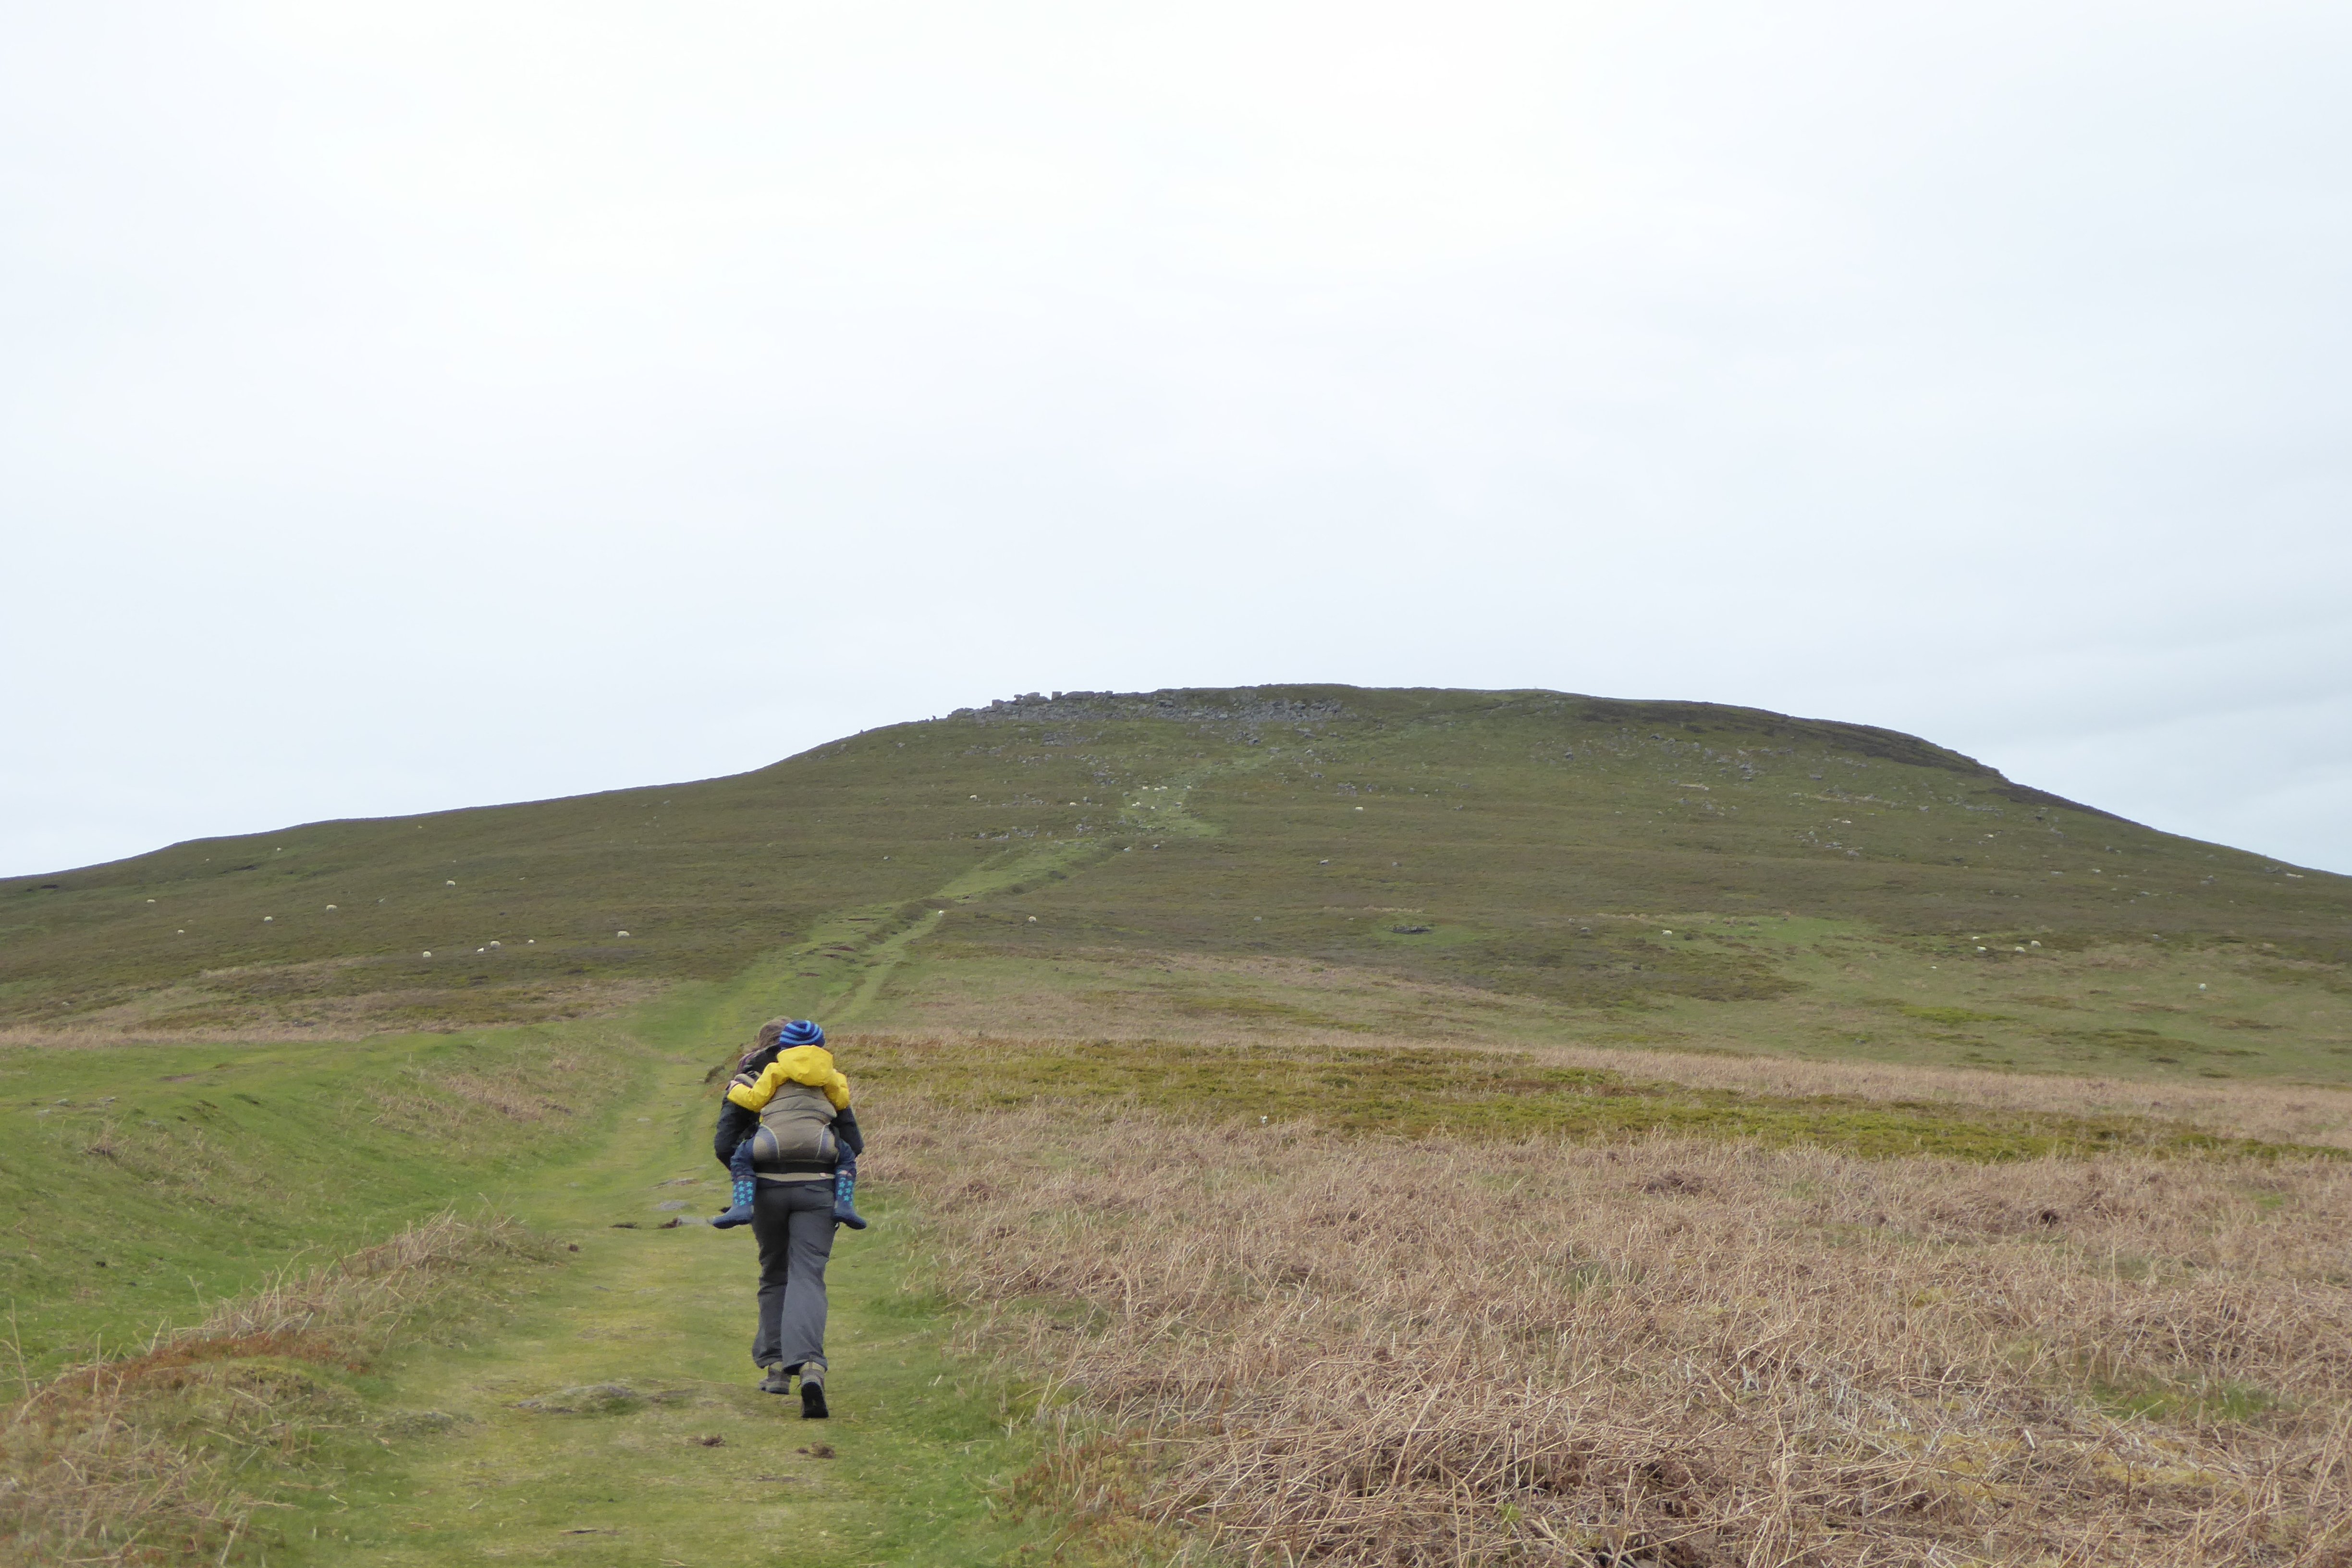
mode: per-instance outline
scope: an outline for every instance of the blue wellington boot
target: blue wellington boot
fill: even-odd
[[[852,1205],[856,1179],[856,1166],[854,1161],[844,1161],[837,1168],[835,1183],[835,1200],[833,1216],[837,1224],[859,1230],[867,1228],[869,1222],[856,1213]]]
[[[757,1184],[751,1163],[751,1141],[747,1139],[739,1145],[730,1160],[730,1168],[732,1183],[731,1205],[710,1221],[713,1228],[729,1228],[750,1224],[753,1217]]]

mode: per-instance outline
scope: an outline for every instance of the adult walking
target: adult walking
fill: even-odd
[[[826,1418],[824,1337],[827,1311],[824,1274],[836,1224],[864,1225],[849,1204],[856,1159],[865,1145],[849,1101],[849,1082],[835,1068],[822,1028],[810,1020],[774,1019],[762,1026],[730,1082],[714,1136],[714,1153],[740,1177],[751,1178],[750,1218],[760,1254],[759,1317],[751,1354],[763,1373],[761,1391],[786,1394],[798,1375],[803,1418]],[[720,1220],[730,1221],[742,1212],[739,1205]]]

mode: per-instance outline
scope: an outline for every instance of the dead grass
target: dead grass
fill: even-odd
[[[2124,1155],[1988,1166],[1937,1159],[1863,1160],[1820,1150],[1665,1136],[1605,1145],[1419,1142],[1135,1113],[1073,1116],[1055,1107],[990,1112],[898,1092],[877,1104],[871,1172],[910,1189],[938,1251],[937,1282],[972,1314],[974,1341],[1038,1381],[1059,1442],[1015,1494],[1097,1522],[1134,1557],[1185,1561],[1198,1541],[1253,1564],[2294,1563],[2352,1563],[2352,1171],[2337,1161],[2187,1161]]]
[[[2352,1150],[2352,1089],[2327,1086],[2137,1079],[1676,1051],[1669,1048],[1528,1045],[1385,1036],[1375,1048],[1387,1055],[1435,1051],[1532,1063],[1564,1072],[1615,1075],[1630,1085],[1673,1085],[1709,1093],[1762,1096],[1783,1100],[1837,1100],[1952,1114],[2140,1120],[2228,1139]],[[855,1075],[861,1049],[874,1050],[886,1064],[901,1057],[964,1065],[1026,1053],[1066,1053],[1082,1043],[1039,1028],[1009,1033],[944,1029],[843,1036],[844,1068]],[[1264,1053],[1268,1047],[1297,1053],[1363,1053],[1369,1042],[1356,1031],[1251,1030],[1187,1031],[1172,1047],[1176,1059],[1204,1052]],[[1107,1034],[1084,1037],[1084,1045],[1168,1045]]]
[[[1524,1053],[1557,1066],[1613,1071],[1702,1088],[1788,1096],[1847,1096],[1876,1101],[2029,1111],[2060,1110],[2075,1116],[2126,1115],[2168,1119],[2223,1136],[2352,1149],[2352,1089],[2335,1086],[2230,1084],[2129,1080],[2091,1076],[2021,1074],[1962,1068],[1731,1056],[1580,1047],[1529,1047]]]
[[[1623,1072],[1653,1065],[1643,1053],[1570,1066],[1542,1052],[1402,1041],[1376,1045],[1343,1035],[1333,1041],[1290,1037],[1217,1045],[1188,1041],[865,1035],[846,1048],[859,1075],[879,1085],[920,1089],[969,1108],[1007,1109],[1054,1102],[1085,1114],[1128,1106],[1212,1120],[1248,1115],[1356,1132],[1494,1142],[1543,1136],[1618,1141],[1659,1131],[1817,1146],[1877,1158],[1927,1154],[1986,1163],[2125,1151],[2196,1157],[2304,1158],[2334,1149],[2255,1141],[2216,1133],[2179,1118],[2074,1110],[2048,1094],[2005,1105],[1818,1092],[1774,1093]],[[1685,1058],[1698,1078],[1710,1058]]]
[[[264,1501],[253,1495],[257,1458],[289,1464],[357,1423],[356,1405],[334,1373],[360,1371],[392,1332],[446,1295],[468,1272],[522,1251],[520,1233],[503,1222],[471,1224],[445,1214],[363,1251],[215,1307],[202,1324],[158,1337],[139,1353],[73,1366],[37,1384],[20,1372],[22,1392],[0,1426],[0,1563],[136,1564],[227,1559]]]

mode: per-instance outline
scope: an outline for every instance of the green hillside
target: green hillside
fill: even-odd
[[[1881,730],[1697,703],[1616,701],[1553,693],[1269,687],[1024,699],[851,737],[730,779],[192,842],[117,863],[0,883],[0,1026],[11,1037],[310,1037],[528,1022],[607,1010],[683,978],[719,979],[784,949],[787,984],[858,1020],[1013,1030],[1058,1016],[1114,1036],[1310,1029],[1599,1038],[2043,1066],[2342,1079],[2352,1058],[2352,880],[2160,833],[2026,787],[1931,742]]]
[[[1297,1561],[1517,1560],[1528,1519],[1628,1507],[1651,1535],[1549,1534],[1597,1563],[1714,1519],[1706,1563],[1766,1559],[1753,1531],[1801,1468],[1878,1453],[1920,1505],[1837,1512],[1855,1472],[1808,1471],[1820,1541],[1949,1542],[2012,1560],[2153,1561],[2109,1540],[2115,1517],[2190,1518],[2301,1550],[2336,1530],[2310,1454],[2341,1435],[2344,1380],[2326,1359],[2352,1084],[2352,880],[2168,836],[2035,791],[1910,736],[1737,709],[1556,695],[1270,688],[1029,699],[855,736],[740,777],[409,818],[314,824],[0,885],[0,1194],[15,1222],[0,1267],[21,1391],[0,1459],[0,1562],[431,1564],[485,1556],[700,1563],[777,1548],[813,1564],[1238,1561],[1277,1502],[1411,1492],[1349,1479],[1362,1453],[1391,1478],[1472,1474],[1416,1459],[1430,1403],[1388,1356],[1494,1328],[1454,1386],[1559,1398],[1620,1380],[1625,1453],[1538,1481],[1519,1465],[1438,1486],[1377,1556],[1347,1557],[1343,1513],[1281,1525]],[[859,1198],[877,1223],[837,1248],[828,1341],[840,1399],[820,1436],[751,1384],[751,1238],[696,1223],[725,1200],[708,1140],[719,1072],[761,1018],[782,1011],[826,1022],[875,1139]],[[1567,1452],[1546,1408],[1465,1399],[1476,1453]],[[1185,1481],[1187,1457],[1258,1431],[1327,1467]],[[339,1257],[338,1275],[410,1306],[337,1318],[302,1271]],[[386,1280],[383,1242],[422,1221],[449,1249]],[[1654,1499],[1657,1453],[1732,1456]],[[259,1331],[257,1302],[291,1289],[299,1330]],[[1469,1520],[1494,1552],[1429,1545]],[[1810,1312],[1801,1354],[1755,1359]]]

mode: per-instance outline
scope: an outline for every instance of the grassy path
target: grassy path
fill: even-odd
[[[588,1157],[509,1205],[534,1230],[581,1249],[541,1278],[488,1336],[460,1344],[409,1346],[382,1363],[371,1396],[393,1412],[381,1463],[339,1477],[277,1523],[297,1563],[420,1564],[488,1559],[698,1567],[775,1556],[807,1565],[978,1563],[996,1560],[1019,1536],[988,1513],[987,1481],[1021,1458],[1019,1438],[1006,1436],[996,1394],[942,1354],[945,1319],[904,1289],[915,1264],[885,1192],[866,1205],[877,1223],[866,1234],[841,1233],[830,1274],[833,1420],[803,1422],[797,1399],[759,1394],[750,1359],[756,1250],[748,1231],[656,1227],[677,1212],[700,1217],[723,1204],[724,1177],[709,1154],[708,1044],[724,998],[658,1020],[660,1058],[647,1094]]]

